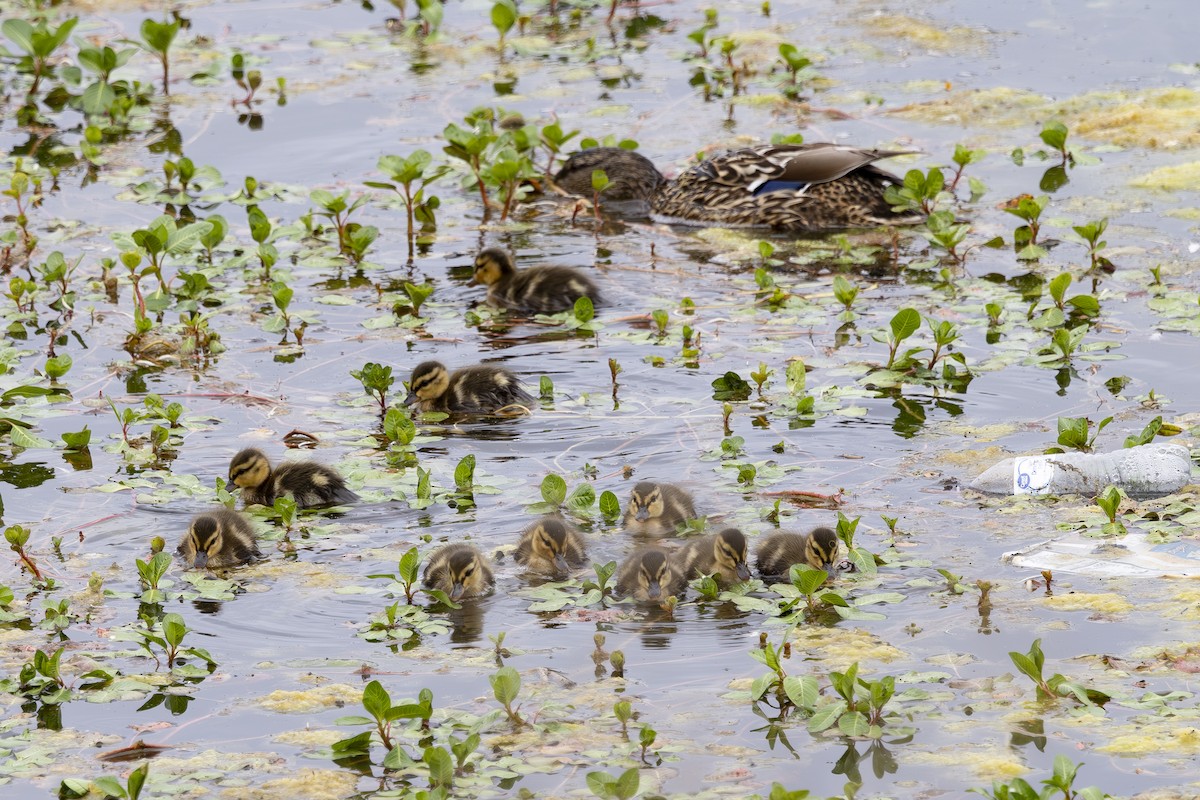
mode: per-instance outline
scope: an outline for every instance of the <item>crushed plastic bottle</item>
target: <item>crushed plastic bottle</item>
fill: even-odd
[[[994,494],[1072,494],[1097,495],[1110,485],[1116,486],[1132,497],[1157,497],[1172,493],[1191,482],[1191,456],[1188,448],[1179,444],[1153,443],[1106,453],[1090,454],[1079,453],[1027,456],[1005,459],[985,471],[968,486],[973,490]]]

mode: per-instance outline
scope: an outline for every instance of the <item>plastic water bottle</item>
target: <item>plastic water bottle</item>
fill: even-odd
[[[1100,454],[1069,453],[1065,454],[1026,456],[1006,459],[989,468],[969,485],[971,489],[992,494],[1072,494],[1097,495],[1110,485],[1123,489],[1130,497],[1157,497],[1174,492],[1191,482],[1191,458],[1189,448],[1177,444],[1155,443]]]

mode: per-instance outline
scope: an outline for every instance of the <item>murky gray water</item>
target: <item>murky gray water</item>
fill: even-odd
[[[1085,763],[1077,783],[1124,795],[1189,783],[1195,754],[1187,647],[1197,637],[1194,590],[1182,582],[1055,575],[1051,597],[999,557],[1099,514],[1085,501],[1021,503],[964,497],[947,480],[968,479],[999,457],[1053,445],[1058,417],[1115,418],[1097,442],[1110,449],[1158,415],[1188,427],[1196,342],[1152,301],[1183,297],[1178,317],[1195,330],[1194,217],[1167,213],[1194,205],[1195,195],[1130,188],[1132,178],[1197,157],[1187,131],[1145,134],[1168,145],[1107,147],[1117,134],[1074,135],[1086,111],[1150,103],[1136,91],[1197,89],[1187,4],[944,3],[934,6],[816,1],[722,6],[714,33],[740,34],[739,57],[766,68],[781,40],[811,51],[827,84],[807,108],[763,100],[774,91],[761,73],[744,97],[705,100],[689,82],[702,4],[645,3],[604,26],[605,8],[563,9],[557,29],[532,5],[529,33],[498,59],[487,2],[448,3],[440,37],[422,56],[411,38],[386,31],[384,5],[243,2],[184,8],[169,115],[189,159],[218,169],[231,196],[249,174],[271,187],[292,187],[297,201],[261,203],[276,225],[295,225],[311,188],[361,193],[380,155],[427,149],[441,163],[441,130],[477,106],[496,106],[594,137],[629,136],[668,174],[683,170],[697,149],[768,140],[773,133],[925,151],[893,170],[947,163],[956,142],[990,151],[967,169],[989,192],[960,211],[978,244],[1019,224],[997,206],[1021,192],[1037,194],[1046,161],[1012,162],[1012,149],[1036,150],[1053,102],[1105,90],[1065,115],[1073,143],[1099,162],[1075,167],[1044,213],[1046,237],[1064,239],[1071,226],[1106,217],[1114,274],[1085,275],[1085,248],[1065,241],[1032,267],[1006,249],[978,249],[944,281],[915,233],[888,236],[852,235],[879,255],[840,261],[828,239],[774,237],[777,284],[801,299],[776,311],[755,302],[756,238],[614,220],[603,226],[546,197],[481,227],[479,196],[448,178],[430,187],[442,199],[436,243],[407,266],[402,211],[381,194],[353,217],[382,231],[360,272],[293,232],[278,243],[295,310],[316,312],[295,359],[261,325],[274,312],[253,265],[216,276],[212,325],[228,349],[201,368],[132,369],[122,345],[134,322],[125,273],[114,304],[104,297],[98,260],[117,255],[109,235],[147,225],[163,208],[116,197],[142,180],[162,180],[151,132],[110,148],[97,182],[81,188],[82,167],[67,168],[29,220],[41,239],[35,263],[55,249],[79,258],[77,312],[59,352],[71,354],[70,398],[29,419],[54,448],[0,449],[4,523],[31,527],[30,551],[59,586],[39,593],[11,558],[0,577],[39,622],[44,598],[71,600],[62,669],[69,685],[97,663],[131,677],[155,674],[155,663],[112,634],[137,622],[137,559],[160,534],[172,549],[239,447],[253,444],[281,457],[283,435],[296,428],[321,438],[315,457],[343,468],[366,501],[340,516],[303,516],[287,545],[277,524],[263,523],[265,562],[230,574],[245,591],[224,602],[169,600],[218,665],[209,678],[166,690],[192,699],[152,704],[140,689],[110,703],[66,702],[59,720],[5,692],[0,767],[15,798],[55,792],[61,780],[125,772],[94,757],[138,739],[175,748],[151,762],[151,789],[269,797],[337,797],[427,786],[384,773],[360,774],[329,759],[329,743],[363,728],[335,728],[335,718],[358,713],[364,667],[399,701],[433,690],[437,743],[491,709],[492,637],[501,634],[524,681],[519,703],[537,728],[510,736],[503,720],[484,727],[478,774],[497,797],[523,788],[540,796],[588,796],[586,773],[641,767],[641,791],[738,797],[768,792],[772,782],[825,795],[909,797],[959,793],[1020,774],[1037,786],[1060,754]],[[764,630],[778,644],[787,629],[765,614],[689,596],[673,614],[534,613],[528,580],[507,557],[497,563],[497,593],[445,617],[451,630],[395,651],[355,635],[390,602],[383,579],[407,548],[468,539],[490,553],[512,550],[549,471],[627,500],[633,480],[659,478],[687,486],[715,528],[734,523],[753,535],[835,522],[834,511],[782,505],[782,520],[769,519],[777,491],[844,492],[840,511],[860,521],[856,543],[886,557],[878,575],[839,578],[850,597],[889,591],[903,600],[863,607],[885,618],[801,626],[787,672],[820,680],[859,661],[865,677],[899,676],[897,709],[915,734],[882,744],[808,732],[799,712],[781,723],[778,742],[745,694],[764,668],[750,656]],[[455,366],[497,359],[536,388],[541,375],[554,380],[554,398],[523,420],[422,426],[416,457],[443,496],[462,457],[477,457],[475,508],[412,507],[417,475],[393,469],[372,439],[376,411],[349,372],[371,361],[392,365],[398,381],[429,357]],[[560,263],[591,270],[606,296],[595,335],[564,335],[550,325],[465,321],[482,293],[464,283],[475,251],[488,244],[513,248],[521,264]],[[965,393],[908,383],[896,391],[873,388],[889,320],[903,306],[955,323],[972,380]],[[1102,312],[1084,342],[1113,342],[1103,361],[1081,353],[1066,371],[1034,366],[1028,357],[1050,339],[1024,319],[1031,304],[1000,278],[1073,273],[1069,294],[1096,293]],[[100,397],[139,407],[148,391],[182,403],[193,422],[166,468],[199,484],[162,502],[169,475],[119,454],[120,426]],[[1041,638],[1048,669],[1124,699],[1083,717],[1069,700],[1043,706],[1007,656]],[[287,105],[264,93],[261,131],[238,122],[226,63],[234,50],[253,56],[268,85],[287,77]],[[745,439],[741,456],[719,459],[724,421],[710,383],[729,370],[747,379],[762,361],[773,371],[763,398],[734,403],[730,432]],[[58,9],[84,17],[75,33],[102,41],[135,34],[142,13]],[[7,67],[0,144],[14,155],[28,152],[30,133],[12,119],[25,84]],[[611,705],[623,697],[659,737],[646,763],[622,738]],[[596,511],[582,521],[596,562],[622,559],[632,543]],[[404,280],[435,285],[419,328],[396,325],[391,309]],[[253,247],[242,206],[226,201],[193,209],[230,220],[223,260]],[[792,356],[805,360],[816,416],[789,413],[784,371]],[[50,637],[9,626],[3,673],[12,677]],[[21,359],[0,387],[27,381],[44,365],[46,334],[30,324]],[[91,468],[74,469],[63,456],[59,434],[91,428]],[[595,675],[593,635],[626,654],[626,679]],[[514,785],[490,777],[488,764],[510,753],[537,768]],[[836,273],[858,286],[854,325],[845,329],[831,286]],[[974,105],[971,94],[1001,88],[1025,91],[1026,110]],[[326,705],[264,706],[269,692],[316,690]],[[1135,707],[1142,694],[1177,690],[1176,715]],[[51,115],[63,145],[78,150],[78,114]],[[157,64],[141,53],[118,76],[158,81]],[[1006,324],[998,343],[988,342],[985,302],[1003,306]],[[695,365],[681,357],[683,325],[700,333]],[[993,582],[991,615],[981,619],[975,580]],[[186,79],[216,59],[218,81],[201,87]],[[734,464],[757,464],[757,483],[742,487]],[[965,594],[948,593],[938,567],[962,577]],[[1126,506],[1129,526],[1164,505]],[[655,336],[649,313],[668,310],[667,334]],[[94,571],[113,596],[85,594]],[[497,74],[516,78],[512,94],[496,95]],[[944,99],[939,112],[890,113]],[[10,299],[1,300],[6,328],[17,317]],[[608,360],[622,367],[614,401]],[[1149,287],[1159,265],[1166,291]],[[894,540],[881,517],[899,517]],[[416,733],[403,745],[419,759]],[[1127,377],[1119,394],[1104,382]]]

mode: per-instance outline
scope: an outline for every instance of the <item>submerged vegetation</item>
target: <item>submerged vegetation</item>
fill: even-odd
[[[958,46],[991,47],[983,28],[954,27],[959,44],[923,20],[885,15],[857,24],[836,8],[749,2],[718,8],[577,0],[187,6],[162,13],[0,0],[0,326],[0,516],[8,558],[0,568],[0,783],[23,795],[135,798],[213,790],[271,796],[500,797],[903,797],[971,791],[993,798],[1096,798],[1188,783],[1198,645],[1164,638],[1162,620],[1194,620],[1195,591],[1148,575],[1132,580],[1000,564],[1000,554],[1066,532],[1098,541],[1097,563],[1135,541],[1190,559],[1200,505],[1193,491],[1139,503],[1112,486],[1092,499],[975,498],[952,490],[1010,450],[1101,451],[1196,433],[1196,418],[1181,407],[1200,323],[1192,202],[1186,169],[1165,156],[1194,147],[1195,65],[1159,63],[1134,94],[1083,85],[1073,101],[943,81]],[[913,226],[784,236],[770,230],[647,226],[612,170],[590,170],[580,197],[559,197],[552,178],[575,151],[599,146],[641,151],[675,176],[721,150],[828,140],[899,152],[883,199]],[[619,565],[645,537],[670,548],[721,530],[747,539],[836,525],[823,560],[749,578],[745,555],[696,570],[682,589],[623,598]],[[472,260],[489,246],[511,251],[523,268],[570,262],[594,289],[554,305],[480,302]],[[196,515],[253,498],[241,537],[263,560],[205,571],[167,551]],[[305,448],[304,480],[245,498],[225,478],[232,453]],[[537,514],[564,521],[581,566],[550,575],[523,569],[519,538]],[[1050,70],[1011,64],[997,74],[1037,86]],[[448,543],[472,557],[421,576]],[[1031,24],[1029,37],[1064,27]]]

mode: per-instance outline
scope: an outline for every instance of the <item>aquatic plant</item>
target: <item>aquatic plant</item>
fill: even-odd
[[[521,683],[520,674],[513,667],[505,666],[489,677],[495,699],[501,705],[513,727],[519,729],[527,724],[518,712],[518,707],[514,707],[513,703],[519,694]]]
[[[414,256],[414,245],[417,240],[414,223],[419,221],[422,225],[421,243],[433,241],[429,234],[436,229],[436,211],[440,206],[440,199],[435,195],[426,193],[426,188],[450,171],[449,165],[441,165],[429,171],[432,156],[426,151],[419,149],[405,157],[394,155],[384,155],[379,158],[377,168],[388,176],[395,183],[367,181],[366,186],[394,191],[405,205],[407,228],[408,260],[411,264]]]
[[[146,604],[163,603],[166,599],[165,593],[159,589],[159,583],[170,567],[173,557],[160,549],[147,560],[135,559],[135,563],[143,589],[140,601]]]
[[[381,419],[385,418],[388,411],[388,393],[391,389],[394,382],[391,366],[385,366],[372,362],[367,362],[362,368],[350,371],[350,375],[360,381],[365,392],[378,402]]]
[[[26,548],[31,534],[29,529],[20,525],[11,525],[5,529],[4,536],[11,550],[16,553],[23,568],[30,573],[35,584],[44,584],[48,588],[53,583],[52,579],[45,579],[36,563]]]
[[[1003,210],[1021,219],[1025,223],[1014,230],[1014,245],[1017,249],[1017,258],[1025,260],[1037,260],[1047,255],[1047,250],[1037,243],[1041,228],[1041,216],[1049,202],[1049,197],[1045,195],[1034,197],[1030,195],[1021,195],[1003,206]]]
[[[77,17],[70,17],[56,27],[52,27],[44,20],[39,20],[36,25],[19,18],[6,19],[0,29],[4,35],[20,49],[21,55],[15,66],[17,71],[32,77],[32,81],[26,92],[26,101],[31,103],[38,90],[43,79],[52,78],[56,75],[55,51],[64,44],[79,21]]]
[[[144,763],[130,771],[123,785],[117,777],[103,776],[90,781],[78,779],[64,779],[60,784],[57,795],[60,800],[67,800],[71,798],[84,798],[97,794],[105,798],[118,798],[122,800],[139,800],[149,772],[149,761]]]
[[[1063,800],[1102,800],[1111,796],[1097,787],[1075,788],[1074,783],[1083,764],[1074,762],[1066,756],[1060,755],[1055,757],[1052,776],[1041,781],[1045,788],[1039,791],[1022,778],[1014,778],[1008,781],[993,780],[991,789],[973,788],[969,790],[994,800],[1049,800],[1061,796]]]
[[[635,767],[627,770],[617,776],[598,771],[589,772],[586,777],[587,785],[593,795],[604,800],[628,800],[637,794],[640,783],[639,769]]]
[[[403,720],[419,720],[421,729],[427,731],[433,711],[433,693],[425,687],[419,691],[417,702],[393,705],[390,695],[378,680],[371,680],[364,689],[362,696],[363,707],[370,716],[348,716],[334,720],[337,725],[374,725],[373,729],[336,742],[331,747],[334,760],[353,760],[364,757],[369,760],[373,737],[377,735],[380,742],[388,752],[383,762],[384,766],[394,768],[409,758],[393,737],[393,724]]]
[[[166,661],[168,668],[174,669],[178,660],[183,656],[190,656],[205,662],[211,669],[217,663],[205,649],[197,647],[183,647],[185,636],[193,630],[187,627],[181,615],[174,613],[166,613],[158,620],[142,617],[145,627],[135,629],[138,644],[157,665],[161,667],[161,662],[155,648],[159,650]]]
[[[378,236],[379,231],[376,227],[362,224],[350,220],[350,216],[368,202],[369,195],[360,195],[351,202],[348,190],[336,195],[323,189],[315,189],[310,194],[310,200],[318,207],[313,213],[329,220],[333,227],[337,239],[338,251],[356,265],[361,264],[369,247]]]
[[[1009,657],[1019,671],[1034,682],[1038,700],[1057,700],[1061,698],[1071,697],[1082,705],[1091,707],[1102,706],[1110,699],[1106,693],[1080,685],[1057,673],[1052,674],[1048,678],[1044,674],[1044,657],[1039,638],[1034,641],[1027,653],[1009,651]]]
[[[1109,536],[1124,536],[1128,532],[1125,525],[1118,518],[1120,504],[1123,498],[1121,493],[1115,486],[1109,486],[1105,492],[1094,498],[1095,503],[1103,511],[1108,521],[1102,526],[1102,535]]]
[[[1110,272],[1115,270],[1115,265],[1100,252],[1107,248],[1107,242],[1101,239],[1107,229],[1108,219],[1104,218],[1098,221],[1090,222],[1080,226],[1072,226],[1072,230],[1088,247],[1087,253],[1090,260],[1090,270],[1102,269]]]
[[[140,45],[149,53],[159,59],[162,69],[163,95],[169,95],[169,73],[170,49],[181,27],[181,21],[177,18],[169,22],[159,22],[149,19],[143,21],[139,30],[141,37]]]

